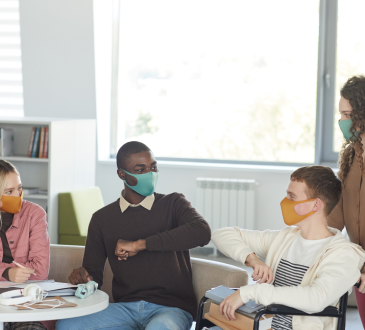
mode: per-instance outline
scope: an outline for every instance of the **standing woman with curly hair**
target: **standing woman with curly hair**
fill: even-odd
[[[0,267],[0,281],[11,281],[17,283],[23,283],[27,280],[44,280],[48,277],[50,258],[50,244],[47,229],[46,213],[41,207],[36,204],[23,200],[22,182],[18,170],[10,163],[4,160],[0,160]],[[48,327],[54,325],[54,322],[20,322],[13,322],[4,324],[4,330],[44,330]],[[17,264],[23,266],[24,268],[18,266]]]
[[[339,104],[339,110],[341,117],[339,125],[346,140],[343,145],[339,157],[340,169],[338,175],[342,183],[342,195],[338,204],[328,217],[328,225],[341,230],[346,227],[350,240],[355,243],[360,245],[365,249],[365,146],[365,76],[354,76],[347,81],[340,91],[341,97]],[[365,329],[365,270],[363,266],[361,278],[361,284],[360,288],[355,290],[359,313]]]

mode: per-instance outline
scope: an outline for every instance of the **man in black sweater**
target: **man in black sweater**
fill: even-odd
[[[90,222],[82,267],[73,271],[69,279],[72,284],[86,283],[90,280],[96,281],[100,288],[103,283],[103,271],[107,257],[113,273],[112,287],[114,302],[105,310],[91,315],[58,321],[56,330],[71,329],[140,329],[155,330],[174,329],[189,330],[196,315],[197,306],[192,283],[192,274],[189,249],[209,244],[211,233],[208,223],[195,210],[182,194],[174,193],[167,195],[159,194],[154,192],[158,177],[157,163],[150,149],[140,142],[128,142],[119,149],[117,156],[117,174],[124,182],[125,187],[119,199],[94,213]]]

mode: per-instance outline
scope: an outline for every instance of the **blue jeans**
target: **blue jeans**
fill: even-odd
[[[112,330],[116,329],[131,330],[190,330],[193,319],[191,314],[178,308],[162,306],[144,301],[139,301],[135,302],[128,302],[112,303],[104,310],[93,314],[75,318],[59,320],[56,325],[56,330],[88,330],[105,329]]]

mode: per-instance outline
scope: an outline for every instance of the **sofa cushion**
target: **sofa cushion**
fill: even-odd
[[[206,291],[219,285],[224,285],[228,287],[238,287],[247,285],[248,281],[248,275],[246,271],[240,268],[219,262],[196,258],[191,258],[193,277],[193,285],[198,303],[204,295]],[[84,251],[84,246],[75,246],[51,244],[51,254],[49,279],[53,279],[58,282],[69,282],[68,278],[74,269],[81,267]],[[112,283],[113,275],[108,261],[107,260],[104,272],[104,282],[101,289],[108,294],[110,298],[110,302],[113,302],[112,291]]]

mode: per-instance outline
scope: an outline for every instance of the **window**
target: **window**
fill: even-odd
[[[120,145],[126,140],[139,140],[149,145],[158,157],[164,157],[314,163],[314,147],[317,71],[319,1],[312,1],[303,5],[291,0],[229,1],[147,1],[121,1],[119,40],[118,140]]]
[[[364,45],[361,32],[364,24],[360,16],[365,6],[361,0],[315,0],[303,2],[284,0],[181,1],[143,0],[137,2],[114,0],[119,5],[119,28],[114,26],[112,95],[111,118],[111,155],[115,154],[119,146],[130,140],[139,140],[151,147],[159,159],[180,159],[204,161],[303,164],[335,163],[342,137],[338,129],[336,110],[340,85],[350,76],[363,73]]]
[[[0,116],[23,116],[23,98],[22,75],[20,37],[19,10],[19,4],[17,0],[0,0]]]
[[[363,18],[363,14],[365,11],[365,2],[361,0],[339,0],[338,19],[337,44],[337,57],[336,78],[335,117],[334,124],[335,128],[334,141],[334,150],[338,152],[339,151],[344,140],[343,136],[339,128],[338,122],[339,118],[338,107],[340,96],[339,92],[341,87],[347,80],[349,78],[355,75],[365,74],[365,41],[362,35],[365,30],[365,22]]]

